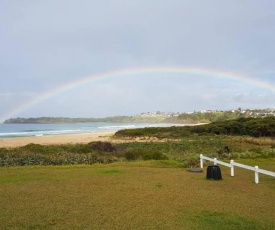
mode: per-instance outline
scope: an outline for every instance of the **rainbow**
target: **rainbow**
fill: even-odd
[[[104,79],[120,77],[128,77],[137,75],[154,74],[172,74],[199,75],[212,77],[216,78],[236,80],[255,85],[255,86],[264,88],[275,92],[275,85],[269,82],[264,81],[256,79],[250,76],[246,76],[242,74],[231,72],[222,71],[210,69],[187,67],[145,67],[143,68],[135,68],[125,69],[119,70],[96,74],[80,78],[80,79],[68,82],[55,88],[40,94],[40,95],[20,105],[0,118],[0,121],[7,119],[14,116],[19,113],[24,111],[31,107],[44,101],[56,95],[61,93],[78,87],[85,84]]]

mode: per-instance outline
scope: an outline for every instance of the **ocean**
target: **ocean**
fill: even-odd
[[[180,124],[158,123],[159,124],[153,123],[119,123],[97,122],[91,123],[80,123],[58,124],[0,124],[0,138],[13,138],[18,137],[39,136],[56,135],[77,134],[81,134],[98,133],[108,131],[117,131],[123,129],[137,128],[152,127],[165,127],[174,126]]]

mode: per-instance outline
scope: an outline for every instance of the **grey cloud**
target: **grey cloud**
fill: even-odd
[[[0,100],[0,105],[6,108],[10,108],[21,103],[20,95],[28,90],[34,94],[48,91],[58,86],[85,76],[119,69],[136,68],[147,66],[190,66],[236,72],[275,84],[274,75],[275,48],[273,44],[275,39],[275,2],[267,0],[261,1],[252,0],[238,1],[189,1],[185,0],[133,1],[129,0],[111,1],[76,1],[72,0],[42,1],[0,1],[0,77],[0,92],[17,94]],[[108,80],[108,85],[103,86],[99,83],[95,83],[94,93],[84,88],[75,91],[74,100],[66,99],[72,96],[69,92],[63,95],[56,95],[56,100],[50,99],[42,105],[45,110],[37,105],[37,111],[33,108],[23,113],[28,114],[54,113],[60,107],[58,114],[66,114],[71,113],[70,106],[79,106],[74,116],[95,113],[99,116],[117,114],[142,112],[146,110],[176,110],[181,111],[212,107],[213,109],[235,107],[240,103],[245,106],[273,106],[274,104],[270,98],[274,97],[274,92],[266,93],[264,88],[259,88],[254,85],[246,85],[241,82],[221,81],[211,77],[193,77],[180,81],[171,76],[156,78],[158,77],[144,76],[137,80],[125,80],[118,83]],[[90,108],[85,112],[85,107],[89,97],[98,98],[98,101],[92,101],[95,109]],[[259,95],[265,95],[259,98],[250,94],[255,91]],[[116,98],[117,102],[110,102],[112,97]],[[99,94],[104,89],[106,96]],[[59,99],[59,104],[55,106]]]

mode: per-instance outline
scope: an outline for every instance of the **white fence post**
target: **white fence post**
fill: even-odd
[[[200,168],[203,168],[203,160],[202,156],[204,155],[200,154]]]
[[[261,169],[260,170],[258,166],[253,167],[235,162],[233,161],[235,160],[230,160],[230,163],[222,162],[224,161],[217,160],[217,158],[211,158],[204,156],[202,155],[204,154],[200,154],[200,165],[202,169],[203,167],[203,161],[205,160],[209,161],[214,162],[214,165],[220,164],[231,168],[231,176],[234,176],[234,168],[235,166],[238,167],[253,171],[255,172],[255,183],[258,184],[259,182],[259,175],[260,173],[274,177],[275,177],[275,172],[273,172]]]
[[[234,174],[234,160],[232,160],[230,161],[231,169],[231,175],[233,178]]]
[[[217,165],[217,158],[214,158],[214,165]]]
[[[258,166],[255,166],[255,183],[258,184],[259,182],[259,177]]]

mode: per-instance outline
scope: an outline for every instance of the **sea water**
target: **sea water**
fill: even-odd
[[[13,138],[17,137],[38,136],[55,135],[78,134],[82,134],[97,133],[109,131],[117,131],[123,129],[139,128],[150,127],[167,127],[172,126],[177,124],[157,123],[159,124],[151,123],[120,123],[98,122],[94,122],[90,123],[80,123],[58,124],[0,124],[0,138]]]

